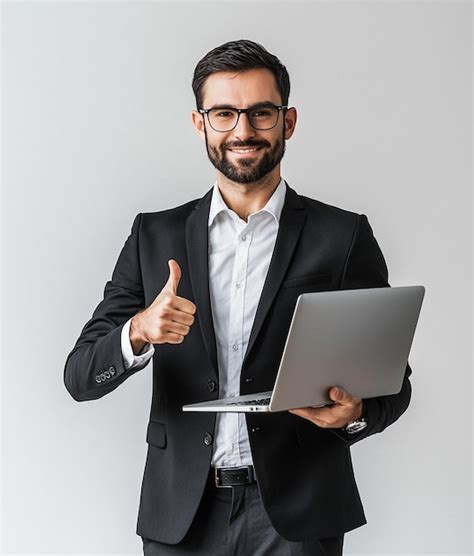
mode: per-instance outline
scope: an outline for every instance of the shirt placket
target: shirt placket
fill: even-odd
[[[229,326],[229,357],[228,366],[230,390],[227,395],[231,397],[239,396],[240,391],[240,375],[243,356],[243,338],[245,299],[245,289],[247,277],[248,256],[252,233],[248,225],[236,220],[237,227],[240,231],[237,235],[232,279]],[[234,458],[234,463],[240,465],[241,456],[240,451],[239,413],[228,413],[228,423],[231,432],[228,436],[227,450],[229,458]]]

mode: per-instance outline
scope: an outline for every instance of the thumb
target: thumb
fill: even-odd
[[[173,259],[168,260],[168,264],[170,272],[168,280],[163,289],[169,291],[175,295],[177,295],[177,291],[180,279],[181,279],[181,270],[179,264]]]
[[[343,404],[349,401],[349,397],[347,393],[341,388],[337,387],[332,387],[329,392],[329,395],[332,400]]]

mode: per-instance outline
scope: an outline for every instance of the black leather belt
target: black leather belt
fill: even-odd
[[[211,467],[211,472],[213,476],[215,487],[220,488],[226,488],[239,485],[251,484],[256,482],[253,465],[246,465],[248,466],[234,467]]]

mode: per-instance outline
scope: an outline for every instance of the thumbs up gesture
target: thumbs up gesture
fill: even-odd
[[[169,259],[168,264],[170,272],[168,280],[161,291],[149,307],[136,314],[131,321],[130,332],[130,339],[134,353],[138,353],[146,343],[161,344],[166,343],[177,344],[182,343],[195,319],[196,305],[192,302],[176,295],[181,277],[181,270],[179,264],[173,259]]]

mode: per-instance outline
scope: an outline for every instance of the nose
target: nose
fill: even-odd
[[[255,136],[255,129],[251,125],[247,113],[241,113],[238,121],[237,125],[233,131],[234,135],[242,141],[246,141],[249,138]]]

